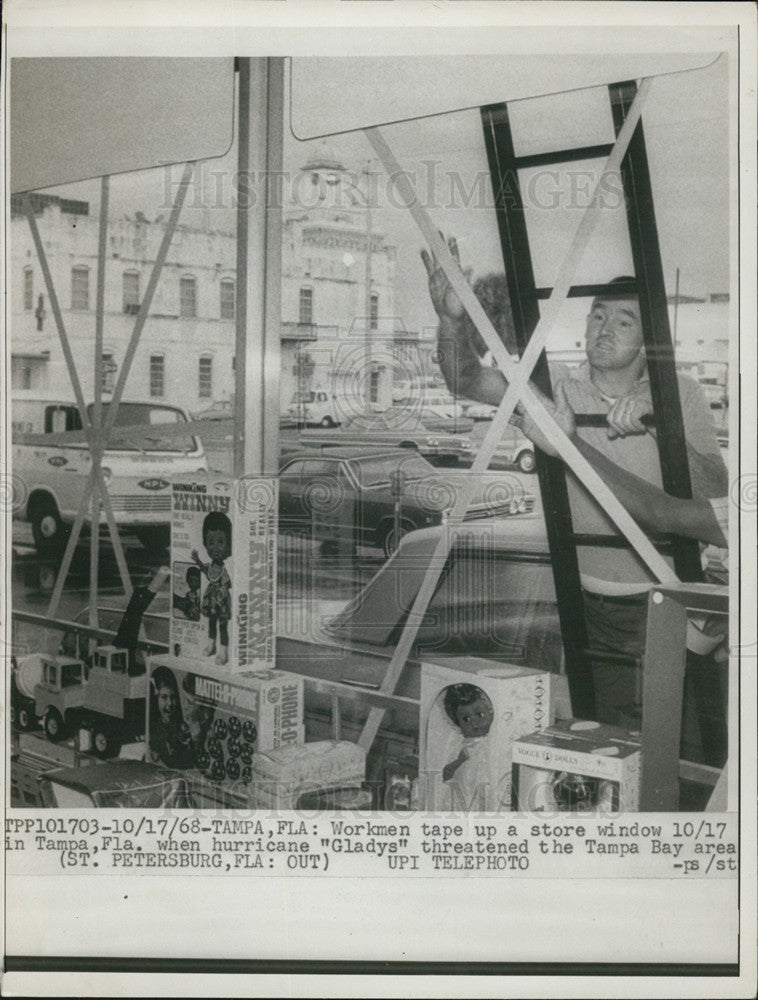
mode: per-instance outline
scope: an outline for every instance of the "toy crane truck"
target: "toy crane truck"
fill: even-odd
[[[40,654],[35,657],[38,678],[33,687],[34,716],[42,719],[43,729],[48,739],[57,742],[79,729],[90,731],[92,752],[103,759],[117,756],[123,742],[141,735],[144,731],[147,689],[147,678],[144,665],[137,661],[136,648],[142,615],[169,574],[169,570],[163,567],[148,586],[135,588],[113,644],[100,646],[95,650],[91,666],[87,666],[82,660],[68,656]],[[24,675],[23,664],[16,669],[17,684]],[[29,684],[27,679],[24,693],[29,707]],[[30,666],[25,673],[34,674]]]

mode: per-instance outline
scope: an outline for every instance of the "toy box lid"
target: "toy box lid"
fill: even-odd
[[[546,675],[545,671],[539,670],[522,665],[508,664],[480,657],[462,655],[449,657],[429,658],[425,656],[421,666],[423,675],[435,676],[446,679],[460,678],[461,673],[469,674],[473,677],[488,678],[495,680],[506,679],[529,678]]]

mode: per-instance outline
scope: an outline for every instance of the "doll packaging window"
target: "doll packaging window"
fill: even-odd
[[[511,749],[515,738],[548,726],[554,717],[551,674],[529,668],[497,663],[479,657],[447,657],[444,663],[422,662],[420,714],[420,751],[419,806],[426,811],[506,811],[511,809]]]
[[[513,747],[513,779],[517,808],[523,812],[568,812],[601,813],[634,812],[639,810],[641,752],[639,735],[614,726],[577,720],[564,720],[543,731],[530,734],[516,741]]]

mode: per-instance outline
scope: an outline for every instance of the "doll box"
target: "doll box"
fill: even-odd
[[[531,668],[500,663],[476,657],[459,656],[421,663],[419,806],[426,811],[506,811],[511,809],[511,747],[515,739],[548,726],[553,718],[551,674]],[[459,718],[466,708],[459,703],[466,701],[476,709],[484,706],[486,717],[492,719],[486,732],[479,730],[463,732],[460,725],[452,721],[451,710]],[[470,702],[477,691],[482,692],[479,704]]]
[[[197,673],[172,658],[151,657],[149,669],[150,678],[146,728],[147,760],[169,767],[196,773],[234,793],[249,796],[255,760],[260,753],[302,744],[304,740],[304,686],[302,677],[285,671],[254,671],[233,675],[214,667]]]
[[[516,741],[513,747],[513,781],[519,810],[525,812],[633,812],[639,809],[640,770],[641,754],[639,736],[617,727],[578,720],[565,720],[543,731],[530,734]]]
[[[231,673],[275,667],[275,601],[276,597],[278,485],[274,477],[245,477],[237,479],[213,473],[196,473],[191,476],[173,477],[171,540],[172,595],[170,626],[170,655],[182,663],[190,660],[210,666],[222,666]],[[222,623],[228,631],[228,646],[222,644]],[[215,631],[215,652],[207,652],[211,647],[210,631]],[[222,551],[209,552],[208,544],[222,545]]]

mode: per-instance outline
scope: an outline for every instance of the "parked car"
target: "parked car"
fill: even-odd
[[[480,655],[514,664],[522,664],[558,673],[562,671],[563,651],[550,556],[543,519],[534,517],[470,521],[451,546],[415,644],[416,654],[427,652]],[[352,601],[324,627],[326,632],[341,642],[380,649],[394,646],[411,609],[445,525],[439,525],[411,533],[402,539],[395,553]]]
[[[418,413],[396,409],[382,412],[358,414],[345,420],[339,428],[306,430],[300,434],[302,444],[338,445],[343,446],[396,446],[413,449],[425,456],[450,460],[466,459],[472,453],[472,445],[465,435],[473,426],[473,422],[464,420],[456,421],[438,416],[432,412],[424,410]]]
[[[514,425],[508,424],[500,440],[490,465],[490,469],[503,469],[516,465],[521,472],[528,473],[534,472],[536,467],[534,448],[531,441]],[[482,441],[472,440],[471,461],[475,458]]]
[[[482,420],[491,420],[497,411],[497,408],[489,404],[477,403],[470,403],[465,405],[465,416],[475,421]]]
[[[338,425],[341,421],[336,409],[334,397],[323,391],[309,391],[301,393],[295,393],[288,409],[288,414],[297,425],[318,425],[324,427],[333,427]]]
[[[167,548],[170,536],[172,475],[207,470],[207,460],[199,438],[180,428],[189,418],[181,408],[151,401],[123,401],[119,407],[115,425],[102,460],[104,477],[117,526],[135,534],[147,549]],[[57,551],[64,542],[89,481],[91,457],[76,403],[62,396],[45,396],[33,390],[18,390],[12,395],[13,471],[25,484],[25,501],[14,510],[13,517],[31,522],[34,543],[40,553]],[[110,401],[103,400],[103,418],[107,417]],[[86,506],[85,523],[90,523],[90,506]],[[100,524],[106,524],[104,512],[100,513]],[[56,435],[67,433],[63,441]]]
[[[443,476],[420,455],[404,449],[368,449],[337,447],[322,450],[320,454],[306,452],[286,458],[279,471],[279,529],[281,533],[311,533],[312,537],[328,541],[350,538],[353,543],[380,547],[388,557],[394,551],[400,538],[416,529],[441,523],[455,502],[459,491],[468,480],[469,473],[446,472]],[[518,481],[498,473],[486,473],[479,484],[465,519],[503,517],[530,512],[534,505],[534,496],[523,491]],[[401,476],[399,529],[396,533],[394,522],[395,498],[393,486]]]
[[[203,410],[195,411],[191,414],[194,420],[229,420],[233,418],[234,414],[234,399],[220,400],[215,402]]]

